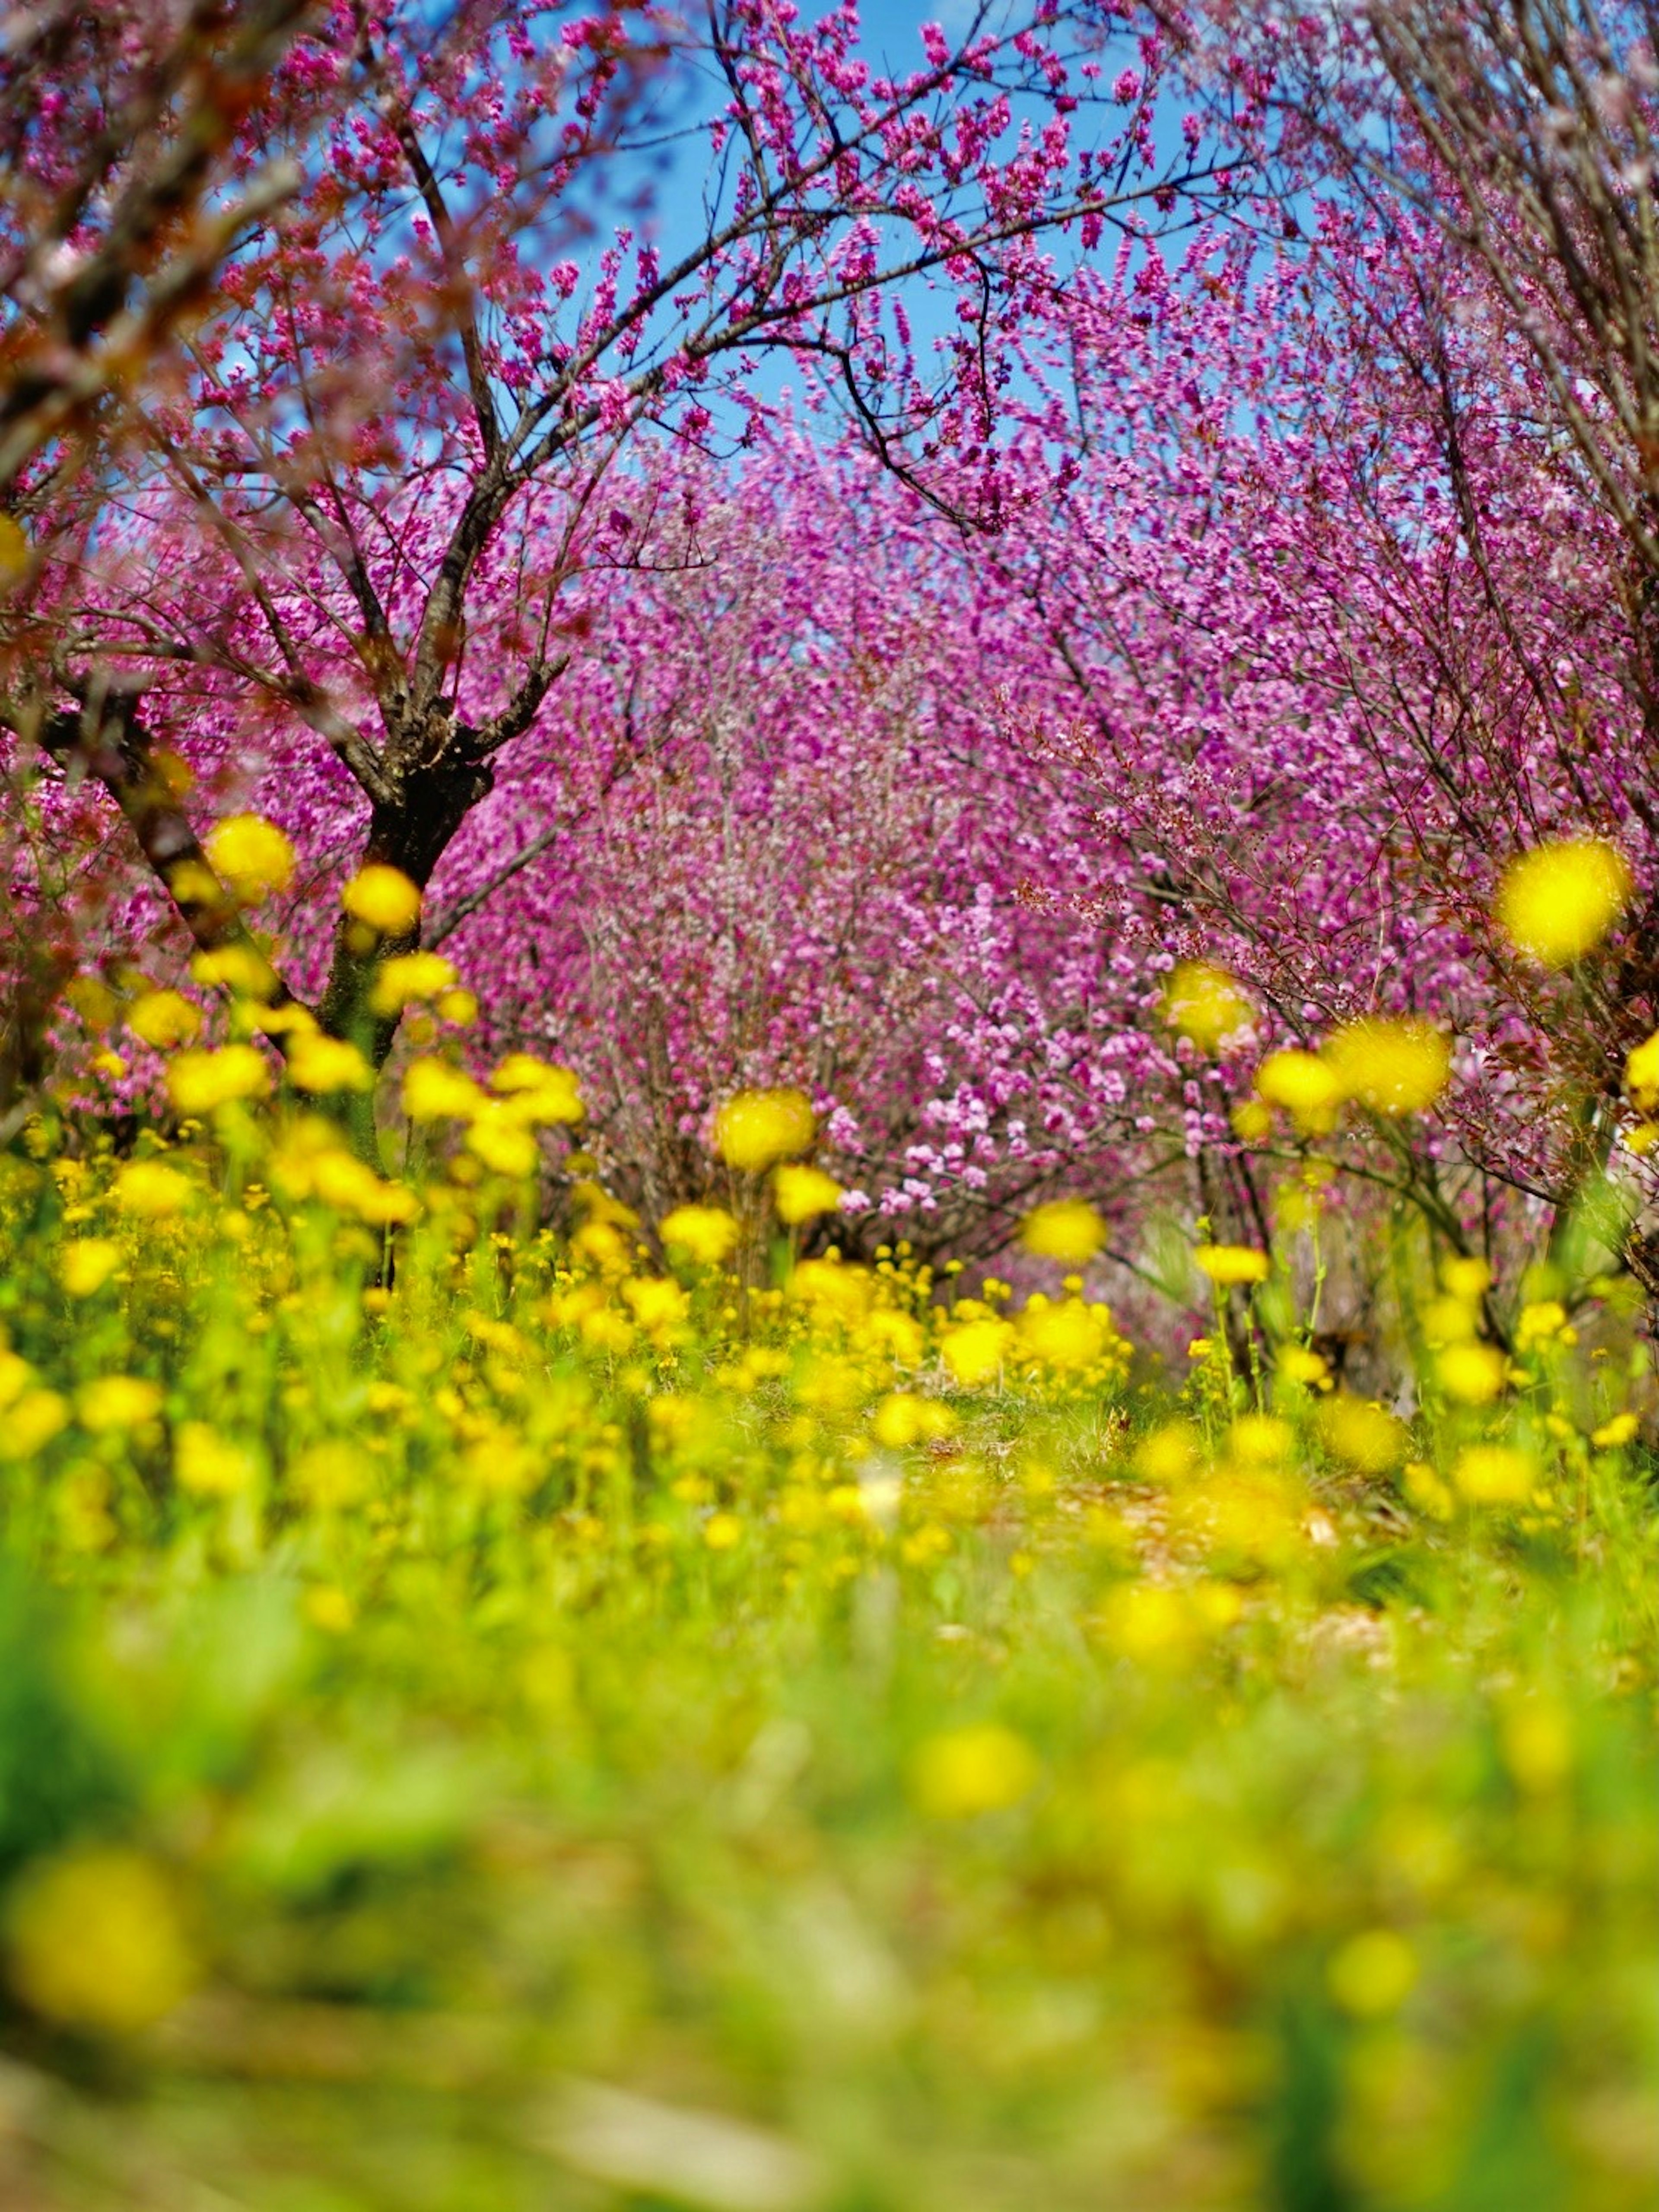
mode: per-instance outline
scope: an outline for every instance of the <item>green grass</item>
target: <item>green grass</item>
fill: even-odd
[[[918,1270],[804,1269],[771,1288],[654,1261],[597,1200],[571,1243],[514,1228],[514,1193],[471,1169],[432,1181],[389,1293],[369,1289],[379,1239],[318,1199],[302,1140],[263,1158],[244,1124],[210,1162],[184,1147],[176,1211],[135,1212],[111,1159],[56,1159],[50,1130],[3,1170],[0,1389],[6,1571],[0,1585],[0,2197],[27,2207],[329,2212],[729,2208],[731,2212],[1197,2212],[1202,2207],[1611,2212],[1659,2198],[1659,1800],[1653,1718],[1659,1553],[1647,1462],[1638,1447],[1593,1445],[1620,1395],[1583,1347],[1543,1341],[1486,1408],[1436,1398],[1408,1437],[1345,1460],[1318,1385],[1280,1380],[1253,1416],[1213,1355],[1176,1402],[1086,1311],[1068,1334],[970,1299],[951,1313]],[[1524,1494],[1482,1506],[1458,1488],[1459,1453],[1491,1436],[1526,1456]]]

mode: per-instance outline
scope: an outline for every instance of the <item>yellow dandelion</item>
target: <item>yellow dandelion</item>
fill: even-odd
[[[170,1050],[193,1042],[201,1030],[204,1018],[201,1008],[173,990],[160,990],[148,993],[135,1000],[127,1011],[126,1024],[134,1036],[158,1050]]]
[[[774,1199],[779,1218],[787,1225],[796,1226],[820,1215],[837,1212],[842,1196],[842,1187],[823,1170],[807,1165],[786,1164],[776,1168],[774,1176]]]
[[[961,1728],[935,1735],[921,1745],[912,1764],[910,1781],[913,1799],[922,1814],[935,1819],[963,1820],[1011,1808],[1030,1795],[1041,1778],[1041,1764],[1030,1745],[1014,1731],[994,1723]]]
[[[1421,1112],[1432,1105],[1449,1081],[1450,1043],[1431,1024],[1416,1018],[1364,1017],[1339,1028],[1323,1050],[1342,1091],[1373,1112],[1393,1118]]]
[[[353,876],[342,890],[342,904],[347,915],[382,936],[393,938],[405,935],[417,926],[422,910],[422,895],[417,886],[402,872],[384,864],[370,863]]]
[[[684,1253],[699,1265],[715,1266],[726,1260],[736,1247],[739,1233],[738,1221],[726,1211],[718,1207],[688,1205],[674,1209],[662,1221],[659,1232],[665,1248]]]
[[[1082,1267],[1096,1256],[1106,1242],[1106,1227],[1096,1207],[1082,1200],[1065,1198],[1040,1206],[1026,1217],[1019,1231],[1023,1248],[1034,1256],[1073,1267]]]
[[[36,2014],[58,2025],[96,2033],[123,2034],[142,2029],[173,2009],[197,1979],[197,1966],[185,1935],[169,1883],[155,1865],[131,1850],[104,1848],[61,1858],[26,1874],[8,1911],[8,1978],[16,1993]]]
[[[1297,1049],[1285,1049],[1267,1055],[1256,1072],[1255,1088],[1261,1100],[1287,1113],[1301,1133],[1316,1136],[1334,1128],[1345,1094],[1337,1070],[1318,1055]]]
[[[1565,967],[1593,949],[1614,925],[1631,896],[1632,878],[1629,865],[1617,848],[1598,838],[1553,842],[1523,854],[1507,868],[1498,885],[1494,911],[1500,927],[1516,949],[1549,969]]]
[[[369,995],[370,1010],[386,1018],[398,1013],[413,1002],[437,999],[456,984],[457,972],[450,962],[434,951],[418,951],[386,959],[377,967]]]
[[[180,1114],[200,1116],[231,1102],[263,1097],[269,1089],[269,1072],[264,1055],[251,1044],[231,1044],[214,1052],[194,1048],[179,1054],[168,1066],[166,1079],[169,1097]]]
[[[1218,1288],[1257,1284],[1267,1279],[1270,1265],[1267,1255],[1254,1249],[1234,1245],[1213,1245],[1196,1248],[1193,1257],[1200,1272]]]
[[[816,1121],[809,1098],[797,1089],[769,1089],[739,1092],[718,1110],[714,1127],[714,1149],[727,1164],[744,1172],[758,1173],[808,1148],[815,1135]]]
[[[1224,969],[1200,960],[1180,963],[1171,973],[1164,995],[1163,1015],[1167,1024],[1207,1054],[1216,1053],[1225,1038],[1245,1025],[1251,1015],[1251,1005],[1234,979]]]
[[[216,873],[240,904],[249,908],[288,888],[295,873],[295,854],[289,839],[277,826],[255,813],[234,816],[216,826],[204,841],[207,856]]]

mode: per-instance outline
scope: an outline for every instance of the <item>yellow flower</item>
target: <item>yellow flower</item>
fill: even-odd
[[[1287,1112],[1299,1130],[1307,1134],[1323,1134],[1334,1127],[1345,1094],[1335,1069],[1316,1054],[1296,1049],[1285,1049],[1269,1054],[1256,1071],[1255,1087],[1261,1099]]]
[[[1461,1257],[1448,1260],[1442,1268],[1442,1279],[1448,1291],[1455,1298],[1466,1301],[1472,1305],[1478,1304],[1492,1284],[1492,1271],[1487,1262],[1479,1257]]]
[[[1561,1334],[1568,1327],[1565,1307],[1557,1299],[1543,1299],[1524,1304],[1520,1315],[1517,1329],[1517,1344],[1522,1347]]]
[[[360,1502],[373,1487],[372,1463],[362,1449],[342,1440],[319,1443],[307,1447],[293,1464],[288,1479],[299,1502],[325,1511]]]
[[[216,827],[204,842],[207,856],[216,873],[240,905],[252,908],[265,897],[287,889],[295,873],[295,849],[283,831],[258,815],[245,814],[230,817]]]
[[[166,1080],[170,1098],[181,1115],[204,1115],[229,1102],[264,1096],[269,1088],[269,1073],[264,1058],[256,1048],[248,1044],[230,1044],[216,1051],[190,1049],[180,1053],[168,1066]]]
[[[968,1321],[948,1330],[940,1341],[940,1352],[945,1364],[957,1382],[969,1388],[988,1381],[997,1375],[1013,1334],[1006,1322],[993,1318]]]
[[[185,1422],[177,1434],[173,1469],[179,1487],[195,1497],[225,1497],[239,1494],[251,1488],[257,1480],[257,1465],[246,1448],[227,1440],[204,1421]]]
[[[115,1432],[141,1427],[153,1421],[161,1410],[165,1396],[160,1385],[151,1380],[125,1376],[107,1376],[83,1383],[76,1394],[76,1413],[82,1426],[94,1433]]]
[[[1628,1052],[1626,1066],[1626,1086],[1634,1102],[1644,1114],[1659,1105],[1659,1031]]]
[[[368,1164],[343,1151],[327,1148],[307,1163],[310,1190],[325,1205],[374,1227],[409,1222],[420,1213],[419,1201],[404,1185],[382,1180]]]
[[[26,1874],[8,1912],[8,1977],[17,1995],[38,2014],[58,2025],[99,2033],[123,2034],[143,2028],[173,2008],[194,1984],[198,1972],[166,1878],[149,1861],[130,1850],[106,1849],[82,1851]]]
[[[1399,2009],[1419,1978],[1416,1956],[1406,1940],[1390,1929],[1368,1929],[1350,1938],[1332,1957],[1327,1969],[1328,1985],[1339,2007],[1358,2019],[1377,2019]]]
[[[491,1087],[508,1097],[511,1117],[527,1124],[550,1126],[579,1124],[585,1117],[586,1110],[574,1072],[566,1066],[546,1062],[524,1052],[508,1054],[490,1077]]]
[[[1615,1415],[1592,1432],[1591,1443],[1599,1449],[1608,1449],[1622,1448],[1634,1439],[1638,1431],[1638,1423],[1636,1416],[1628,1411]]]
[[[812,1141],[817,1124],[809,1099],[799,1090],[775,1089],[738,1092],[717,1112],[714,1127],[714,1148],[726,1164],[745,1172],[760,1173],[781,1160],[805,1151]]]
[[[1592,949],[1614,925],[1630,897],[1633,882],[1628,864],[1616,847],[1599,839],[1565,840],[1537,848],[1513,862],[1501,878],[1495,905],[1496,920],[1516,948],[1545,967],[1565,968]]]
[[[1468,1503],[1479,1505],[1520,1505],[1529,1502],[1540,1478],[1536,1462],[1524,1451],[1500,1443],[1470,1444],[1461,1452],[1452,1469],[1452,1485]]]
[[[837,1212],[842,1193],[841,1187],[827,1174],[811,1166],[786,1164],[776,1168],[774,1176],[775,1201],[780,1219],[787,1225],[798,1225],[821,1214]]]
[[[80,1299],[93,1296],[107,1281],[120,1262],[119,1248],[106,1240],[87,1238],[65,1244],[58,1256],[59,1278],[68,1295]]]
[[[1464,1403],[1477,1406],[1492,1402],[1502,1390],[1505,1372],[1505,1360],[1496,1348],[1479,1343],[1467,1342],[1450,1345],[1439,1354],[1437,1365],[1440,1382],[1449,1395]]]
[[[453,963],[433,951],[418,951],[389,958],[378,966],[369,995],[370,1010],[381,1016],[392,1016],[413,1001],[436,999],[456,984],[457,977]]]
[[[1216,1053],[1224,1038],[1244,1025],[1251,1017],[1250,1003],[1226,969],[1200,960],[1178,963],[1170,976],[1163,1003],[1164,1019],[1208,1054]]]
[[[738,1243],[738,1225],[730,1212],[717,1207],[688,1205],[674,1209],[660,1224],[660,1234],[665,1246],[683,1251],[700,1265],[716,1266],[727,1258]]]
[[[1266,1140],[1272,1132],[1272,1109],[1264,1099],[1258,1097],[1239,1101],[1231,1110],[1230,1120],[1236,1135],[1245,1144],[1258,1144]]]
[[[1096,1256],[1106,1241],[1106,1227],[1095,1207],[1085,1200],[1059,1200],[1038,1206],[1024,1218],[1020,1233],[1022,1245],[1031,1255],[1081,1267]]]
[[[1270,1270],[1267,1255],[1253,1249],[1231,1245],[1197,1247],[1193,1255],[1196,1265],[1210,1281],[1221,1288],[1264,1282]]]
[[[127,1010],[126,1026],[144,1042],[159,1050],[169,1050],[194,1041],[204,1024],[201,1008],[173,990],[159,990],[143,994]]]
[[[73,977],[65,988],[64,996],[93,1035],[103,1035],[112,1026],[120,1014],[122,1002],[118,995],[98,977],[88,974]]]
[[[7,1409],[3,1419],[0,1421],[0,1454],[15,1460],[27,1459],[40,1449],[62,1431],[70,1418],[69,1406],[58,1393],[47,1389],[26,1390]]]
[[[436,1001],[434,1011],[442,1021],[458,1026],[469,1026],[477,1020],[479,1009],[476,994],[465,988],[456,988],[445,992]]]
[[[732,1513],[717,1513],[703,1527],[702,1536],[705,1545],[712,1550],[723,1551],[735,1547],[741,1540],[743,1533],[742,1522]]]
[[[1041,1765],[1030,1744],[1012,1731],[996,1723],[985,1723],[936,1734],[921,1746],[911,1768],[912,1798],[924,1814],[937,1819],[969,1819],[1012,1808],[1029,1795],[1040,1779]]]
[[[1419,1018],[1365,1017],[1340,1027],[1328,1042],[1324,1054],[1343,1091],[1374,1112],[1394,1118],[1425,1110],[1439,1097],[1449,1076],[1450,1043],[1432,1024]]]
[[[1318,1431],[1328,1451],[1361,1474],[1377,1478],[1390,1472],[1404,1460],[1409,1438],[1404,1425],[1380,1407],[1352,1396],[1340,1395],[1327,1401],[1319,1410]]]
[[[486,1104],[473,1120],[465,1139],[467,1148],[492,1171],[514,1179],[526,1178],[534,1171],[540,1156],[535,1139],[497,1105]]]
[[[422,1123],[445,1119],[471,1119],[486,1103],[483,1093],[471,1078],[447,1060],[424,1057],[410,1063],[404,1075],[402,1091],[403,1109],[410,1119]]]
[[[289,1081],[303,1091],[317,1096],[347,1090],[367,1091],[374,1088],[374,1074],[357,1047],[350,1042],[317,1032],[302,1031],[291,1038],[284,1068]]]
[[[356,873],[342,889],[342,905],[348,915],[385,937],[399,937],[413,930],[418,923],[422,909],[422,894],[415,884],[398,870],[383,864],[370,863]]]
[[[1104,1306],[1086,1304],[1075,1296],[1055,1304],[1037,1294],[1028,1301],[1018,1319],[1018,1335],[1023,1352],[1060,1372],[1085,1368],[1102,1357],[1113,1342],[1110,1312]]]
[[[263,1001],[271,994],[277,980],[272,969],[253,947],[245,943],[234,943],[196,953],[191,963],[191,976],[204,987],[222,988],[245,998]]]

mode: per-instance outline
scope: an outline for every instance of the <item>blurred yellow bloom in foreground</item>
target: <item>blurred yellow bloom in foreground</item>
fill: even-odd
[[[1340,1027],[1328,1042],[1324,1054],[1344,1092],[1372,1111],[1392,1118],[1420,1112],[1431,1106],[1445,1086],[1450,1070],[1450,1042],[1430,1023],[1414,1018],[1364,1017]]]
[[[745,1172],[759,1173],[784,1159],[805,1151],[812,1141],[816,1123],[810,1101],[803,1092],[790,1088],[739,1091],[716,1115],[714,1129],[714,1149],[727,1164]]]
[[[252,1488],[257,1478],[258,1468],[246,1448],[226,1439],[208,1424],[199,1421],[186,1421],[179,1431],[175,1445],[173,1468],[179,1486],[193,1496],[222,1497],[235,1495]]]
[[[9,1914],[9,1978],[14,1990],[36,2013],[62,2027],[118,2035],[137,2031],[166,2014],[188,1993],[198,1975],[166,1879],[149,1862],[131,1851],[103,1849],[56,1861],[26,1876]]]
[[[1322,1442],[1331,1453],[1362,1474],[1379,1477],[1390,1472],[1403,1462],[1409,1439],[1405,1425],[1378,1406],[1354,1397],[1340,1395],[1328,1401],[1319,1409],[1318,1429]]]
[[[120,1261],[119,1248],[106,1240],[88,1238],[64,1245],[59,1259],[59,1278],[67,1294],[81,1299],[93,1296],[112,1276]]]
[[[700,1265],[716,1266],[728,1257],[738,1243],[738,1224],[726,1209],[687,1204],[672,1211],[662,1221],[659,1232],[665,1247],[684,1252]]]
[[[289,839],[277,826],[255,813],[229,817],[210,833],[204,848],[214,869],[240,905],[252,907],[270,895],[287,889],[295,873],[295,854]]]
[[[1659,1031],[1628,1052],[1626,1066],[1626,1084],[1632,1100],[1644,1113],[1651,1112],[1659,1103]]]
[[[911,1767],[912,1796],[921,1812],[938,1819],[965,1819],[1008,1808],[1029,1795],[1039,1780],[1042,1768],[1035,1753],[1022,1737],[1001,1725],[988,1723],[962,1728],[936,1735],[922,1744]]]
[[[156,1049],[167,1050],[192,1042],[200,1031],[204,1019],[201,1008],[175,991],[162,990],[148,993],[136,1000],[127,1011],[126,1024],[132,1034]]]
[[[1323,1134],[1334,1127],[1343,1100],[1343,1087],[1334,1069],[1318,1055],[1297,1049],[1285,1049],[1269,1054],[1256,1072],[1255,1088],[1261,1100],[1288,1113],[1298,1129],[1307,1134]]]
[[[164,1393],[159,1384],[149,1379],[123,1376],[107,1376],[82,1384],[76,1396],[76,1411],[82,1426],[97,1434],[138,1428],[155,1419],[162,1408]]]
[[[941,1340],[940,1352],[945,1364],[957,1382],[969,1387],[988,1381],[998,1373],[1013,1336],[1007,1322],[991,1318],[965,1322],[949,1330]]]
[[[191,1199],[191,1177],[169,1166],[163,1159],[136,1159],[115,1177],[115,1201],[125,1214],[136,1214],[143,1221],[161,1221],[167,1214],[177,1214]]]
[[[1411,1946],[1395,1930],[1379,1928],[1363,1931],[1349,1939],[1332,1957],[1326,1973],[1331,1994],[1341,2008],[1358,2019],[1378,2018],[1399,2009],[1418,1979],[1418,1963]]]
[[[192,1048],[179,1054],[168,1066],[166,1080],[169,1097],[181,1115],[200,1115],[234,1101],[263,1097],[269,1089],[269,1073],[264,1055],[252,1044],[230,1044],[216,1051]]]
[[[775,1202],[780,1220],[790,1226],[799,1225],[819,1215],[838,1212],[842,1189],[827,1173],[809,1165],[786,1164],[776,1168],[774,1179]]]
[[[1531,1498],[1539,1481],[1539,1468],[1529,1454],[1513,1447],[1495,1443],[1469,1445],[1461,1452],[1452,1471],[1453,1486],[1468,1503],[1480,1505],[1524,1504]]]
[[[1106,1241],[1105,1225],[1097,1210],[1086,1201],[1073,1199],[1053,1201],[1036,1207],[1024,1220],[1020,1233],[1023,1248],[1032,1255],[1075,1267],[1084,1266],[1097,1254]]]
[[[1193,1257],[1200,1272],[1215,1285],[1224,1287],[1255,1284],[1265,1280],[1270,1270],[1267,1255],[1250,1248],[1233,1245],[1215,1245],[1196,1248]]]
[[[392,1017],[413,1001],[435,999],[456,984],[458,974],[451,963],[435,952],[418,951],[390,958],[379,965],[369,994],[370,1009],[377,1014]]]
[[[1251,1016],[1251,1005],[1231,975],[1224,969],[1204,961],[1179,963],[1170,975],[1163,1002],[1164,1018],[1170,1025],[1207,1053],[1214,1054],[1225,1037],[1245,1024]]]
[[[425,1123],[444,1119],[471,1119],[484,1103],[483,1094],[471,1078],[447,1060],[424,1057],[410,1063],[401,1088],[404,1110],[411,1120]]]
[[[1537,848],[1510,864],[1499,883],[1494,909],[1498,924],[1516,949],[1547,968],[1568,966],[1598,944],[1617,921],[1631,895],[1633,882],[1628,864],[1617,848],[1600,839],[1559,841]]]
[[[400,871],[383,864],[371,863],[361,870],[344,885],[341,896],[345,913],[384,936],[402,936],[417,926],[422,910],[422,895],[416,885]]]
[[[297,1089],[318,1096],[346,1090],[365,1091],[374,1089],[374,1074],[357,1047],[347,1040],[331,1037],[322,1033],[301,1033],[292,1039],[286,1060],[287,1078]]]

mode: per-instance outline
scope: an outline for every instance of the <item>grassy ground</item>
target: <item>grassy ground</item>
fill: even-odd
[[[1434,1301],[1422,1413],[1410,1427],[1334,1392],[1291,1330],[1251,1384],[1232,1377],[1219,1332],[1176,1396],[1144,1375],[1104,1312],[1054,1283],[1048,1302],[943,1297],[902,1255],[874,1271],[811,1261],[757,1291],[721,1265],[720,1220],[691,1216],[665,1256],[593,1193],[568,1241],[514,1229],[511,1185],[476,1158],[426,1188],[389,1291],[372,1287],[385,1218],[416,1209],[298,1125],[271,1154],[234,1108],[213,1151],[71,1158],[50,1127],[3,1169],[0,1420],[7,1569],[0,1588],[0,2196],[17,2208],[154,2207],[170,2212],[510,2212],[551,2206],[778,2212],[1196,2212],[1208,2207],[1615,2212],[1659,2198],[1659,1770],[1653,1725],[1659,1553],[1646,1462],[1628,1432],[1629,1345],[1595,1362],[1542,1304],[1486,1391],[1472,1283]]]

